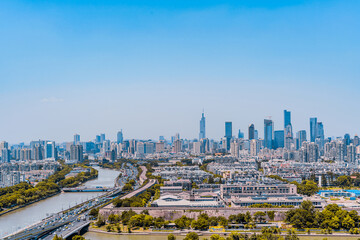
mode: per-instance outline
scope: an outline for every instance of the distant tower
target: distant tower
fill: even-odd
[[[226,147],[227,151],[231,150],[230,149],[230,142],[232,141],[230,141],[232,138],[232,122],[225,122],[225,131]]]
[[[255,139],[255,129],[254,124],[250,124],[248,128],[248,136],[249,140]]]
[[[204,113],[203,111],[202,116],[200,122],[200,126],[199,139],[203,139],[206,138],[206,133],[205,122],[205,118]]]
[[[74,137],[74,144],[77,145],[80,141],[80,135],[79,134],[75,134]]]
[[[121,131],[120,130],[117,134],[117,143],[123,143],[123,137],[122,128]]]
[[[315,141],[317,134],[317,118],[310,118],[310,142],[315,142]]]
[[[286,110],[284,110],[284,129],[289,125],[291,124],[291,112]]]
[[[272,149],[273,135],[273,121],[270,119],[264,119],[264,147],[270,149]]]

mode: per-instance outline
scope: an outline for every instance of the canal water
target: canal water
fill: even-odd
[[[103,192],[90,192],[86,193],[62,193],[52,197],[33,204],[4,215],[0,217],[0,239],[7,235],[25,227],[33,224],[45,218],[50,215],[61,211],[87,200],[103,194]],[[95,167],[98,171],[98,178],[94,179],[85,183],[84,186],[91,187],[101,186],[108,187],[113,187],[116,178],[119,174],[119,172],[115,170],[106,169]]]

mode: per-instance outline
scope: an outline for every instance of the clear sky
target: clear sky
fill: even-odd
[[[125,138],[157,139],[160,134],[167,138],[179,131],[181,137],[190,139],[198,137],[201,112],[204,107],[207,123],[207,137],[217,139],[224,135],[224,121],[232,121],[235,134],[239,128],[245,131],[249,123],[253,123],[263,137],[263,119],[271,115],[277,129],[283,128],[283,109],[292,111],[293,130],[309,129],[309,117],[315,116],[324,123],[326,136],[342,136],[346,133],[360,134],[359,90],[360,82],[360,1],[309,0],[277,1],[238,0],[234,1],[188,0],[175,1],[125,0],[55,0],[51,1],[19,0],[0,0],[0,139],[13,143],[38,139],[65,141],[71,140],[74,133],[79,133],[84,141],[94,139],[95,135],[104,132],[109,138],[114,139],[117,131],[123,129]]]

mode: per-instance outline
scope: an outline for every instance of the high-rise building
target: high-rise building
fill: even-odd
[[[29,149],[21,149],[20,154],[20,160],[22,161],[31,160],[31,150]]]
[[[254,133],[254,139],[259,139],[258,132],[258,130],[255,130]]]
[[[95,139],[95,143],[101,143],[101,136],[100,135],[96,135]]]
[[[345,162],[345,157],[347,152],[346,145],[341,141],[337,141],[336,144],[335,157],[335,161],[339,163],[341,163]]]
[[[45,152],[44,157],[46,159],[55,159],[56,161],[57,157],[57,153],[55,145],[55,142],[52,142],[46,141],[44,147]]]
[[[349,144],[347,147],[347,162],[350,163],[357,165],[356,152],[356,148],[353,144]]]
[[[284,129],[289,125],[291,124],[291,112],[286,110],[284,110]]]
[[[238,139],[234,139],[236,140],[231,141],[230,148],[230,152],[231,156],[238,158],[239,157],[240,143]]]
[[[232,138],[232,122],[225,122],[225,137],[228,138]]]
[[[248,128],[248,139],[250,140],[255,139],[255,129],[254,124],[250,124]]]
[[[360,143],[360,137],[359,139],[358,135],[355,135],[353,140],[353,144],[356,146],[358,146]]]
[[[202,116],[200,122],[200,126],[199,139],[207,138],[206,137],[205,118],[204,113],[202,113]]]
[[[182,141],[179,139],[178,139],[174,141],[173,146],[174,152],[177,153],[182,152]]]
[[[315,142],[315,140],[317,136],[317,119],[316,117],[314,118],[310,118],[310,140],[311,142]]]
[[[243,139],[244,137],[244,133],[240,131],[242,130],[239,129],[238,133],[238,137],[239,139]]]
[[[105,134],[103,133],[101,134],[100,135],[100,142],[103,143],[106,139]]]
[[[257,156],[260,151],[261,143],[259,140],[253,139],[250,142],[250,155],[253,156]]]
[[[350,134],[349,135],[348,133],[344,135],[344,143],[347,145],[349,145],[351,141]]]
[[[311,143],[307,142],[304,142],[299,152],[300,154],[300,158],[302,162],[317,162],[319,158],[319,149],[318,145],[312,142]]]
[[[81,145],[71,145],[70,150],[70,160],[79,162],[83,162],[83,146]]]
[[[284,134],[284,139],[285,137],[284,144],[285,148],[289,150],[290,150],[293,143],[293,138],[292,125],[290,124],[288,124],[285,129]]]
[[[270,149],[272,149],[273,143],[273,121],[270,119],[264,119],[264,147]]]
[[[118,131],[117,136],[117,143],[120,144],[118,143],[123,143],[123,135],[122,130],[120,131]]]
[[[165,151],[165,143],[164,141],[160,141],[156,143],[155,146],[156,153],[161,153]]]
[[[34,148],[33,149],[33,156],[34,154],[33,159],[36,160],[43,160],[44,156],[44,151],[43,146],[42,146],[39,144],[35,144]]]
[[[1,156],[2,154],[1,158],[1,162],[6,163],[10,162],[11,155],[10,154],[10,150],[6,148],[3,148],[1,151]]]
[[[230,149],[230,145],[232,137],[232,122],[225,122],[225,130],[226,146],[226,150],[229,151]]]
[[[285,147],[284,146],[284,130],[277,130],[279,131],[274,131],[274,149],[281,148]]]
[[[74,137],[74,144],[76,145],[80,143],[80,135],[79,134],[75,134]]]
[[[306,131],[305,130],[301,130],[297,132],[297,141],[298,145],[297,147],[298,149],[302,147],[303,143],[303,142],[307,141]]]

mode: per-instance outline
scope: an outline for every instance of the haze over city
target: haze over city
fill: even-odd
[[[64,1],[0,1],[0,42],[2,49],[0,56],[0,96],[2,117],[0,121],[0,139],[13,143],[30,141],[36,139],[52,139],[58,142],[70,140],[74,133],[80,133],[83,140],[92,140],[97,133],[104,132],[111,139],[115,139],[117,130],[124,129],[125,138],[158,139],[159,134],[168,138],[178,132],[185,138],[192,139],[198,137],[198,121],[204,107],[207,119],[207,137],[217,139],[223,137],[223,122],[232,120],[234,129],[240,129],[244,132],[252,122],[263,136],[263,119],[272,116],[276,129],[282,128],[282,109],[291,109],[294,130],[309,129],[309,117],[318,117],[323,122],[327,136],[342,136],[346,133],[358,134],[360,115],[357,110],[360,71],[358,66],[360,51],[358,44],[360,37],[359,3],[343,1],[264,1],[230,1],[223,3],[216,1],[182,1],[175,4],[164,1],[149,2],[141,1],[88,1],[84,2]]]

